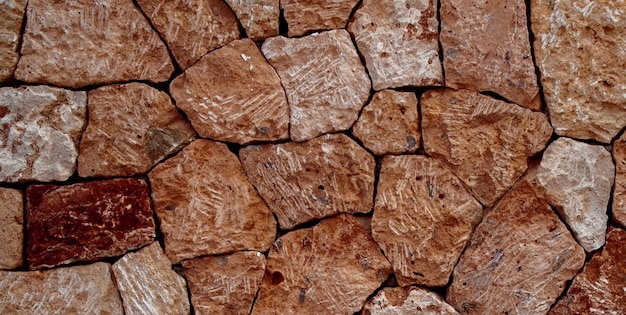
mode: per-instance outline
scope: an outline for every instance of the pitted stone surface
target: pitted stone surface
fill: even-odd
[[[613,142],[613,158],[616,170],[613,197],[612,211],[613,215],[613,220],[622,225],[622,227],[626,228],[626,134]]]
[[[20,190],[5,188],[0,188],[0,240],[3,240],[0,244],[0,269],[14,269],[23,265],[23,255],[24,237],[23,228],[24,220],[23,195]]]
[[[9,81],[12,77],[19,58],[19,52],[18,54],[22,26],[27,0],[7,0],[0,3],[0,82]]]
[[[284,12],[284,16],[288,26],[288,36],[290,37],[303,35],[313,31],[345,28],[351,13],[359,1],[357,0],[310,0],[306,1],[296,0],[281,0],[280,7]]]
[[[438,295],[422,288],[409,286],[407,287],[385,288],[377,293],[373,298],[368,301],[363,310],[362,315],[457,315],[459,314],[453,307],[448,304]]]
[[[254,1],[242,0],[224,0],[236,14],[248,37],[253,40],[262,40],[269,37],[278,35],[279,31],[280,0],[258,0]]]

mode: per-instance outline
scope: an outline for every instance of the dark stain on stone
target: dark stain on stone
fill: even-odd
[[[409,150],[415,147],[417,143],[416,139],[412,136],[410,135],[406,137],[407,143],[407,150]]]
[[[492,254],[492,259],[489,263],[487,267],[489,270],[493,270],[500,265],[504,258],[503,250],[501,249],[496,249]]]
[[[149,156],[152,163],[158,162],[163,158],[178,149],[178,147],[183,145],[186,136],[177,130],[166,128],[150,128],[145,135],[146,140],[145,149]]]
[[[304,288],[300,288],[299,299],[299,304],[303,304],[305,299],[306,291],[306,289]]]

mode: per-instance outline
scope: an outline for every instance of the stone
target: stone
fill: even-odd
[[[170,83],[170,90],[178,107],[184,111],[201,137],[243,144],[261,141],[275,141],[289,138],[289,106],[278,75],[265,59],[251,39],[241,39],[209,53]]]
[[[78,143],[85,124],[87,96],[85,92],[77,92],[46,86],[22,86],[17,88],[9,87],[0,88],[0,181],[4,182],[51,181],[65,181],[73,174],[76,167],[76,159],[78,155]]]
[[[359,50],[363,56],[372,81],[373,88],[378,91],[386,88],[437,86],[443,85],[443,75],[439,54],[437,8],[437,0],[412,0],[390,1],[364,0],[349,25],[348,30],[354,37]]]
[[[418,284],[432,287],[436,286],[443,287],[448,283],[450,275],[473,230],[482,218],[482,206],[467,190],[460,181],[443,162],[426,156],[407,155],[403,156],[386,156],[382,162],[372,222],[372,230],[373,236],[394,268],[394,273],[400,286]]]
[[[268,37],[279,35],[279,21],[280,11],[279,0],[258,0],[254,1],[240,0],[225,0],[225,1],[235,13],[245,31],[247,36],[254,41],[263,40]]]
[[[612,210],[612,219],[626,229],[626,135],[622,135],[620,138],[613,142],[612,154],[616,170],[614,184]]]
[[[528,182],[523,181],[506,194],[476,228],[453,273],[452,282],[447,291],[447,302],[464,314],[546,314],[551,306],[565,288],[566,282],[572,279],[585,262],[585,252],[576,242],[560,219],[552,210],[546,201],[538,197]]]
[[[526,13],[526,4],[524,0],[504,0],[475,2],[459,0],[442,0],[440,9],[441,27],[440,39],[442,47],[446,86],[456,89],[463,89],[494,92],[512,102],[533,110],[540,111],[542,106],[536,73],[532,57]]]
[[[242,250],[266,251],[271,245],[276,233],[276,223],[270,211],[248,180],[236,155],[231,152],[225,144],[203,139],[193,141],[175,156],[157,166],[148,174],[152,189],[152,196],[155,210],[158,216],[165,243],[165,252],[174,265],[184,259],[189,259],[205,255],[216,255]]]
[[[180,67],[184,70],[193,64],[206,53],[240,37],[238,21],[233,11],[221,0],[193,0],[179,1],[157,0],[138,0],[137,2],[143,11],[167,43]]]
[[[363,310],[362,315],[460,315],[457,311],[438,295],[427,290],[417,287],[398,287],[394,288],[385,288],[378,292],[373,298],[368,301]]]
[[[287,23],[288,29],[288,36],[291,37],[304,35],[313,31],[336,29],[345,28],[351,14],[359,1],[357,0],[312,0],[308,1],[292,0],[282,0],[280,3],[280,8],[284,13],[284,17]]]
[[[358,119],[352,128],[352,134],[362,142],[364,146],[375,154],[381,156],[389,154],[394,154],[413,153],[419,148],[421,140],[419,113],[417,107],[418,102],[415,94],[411,92],[399,92],[392,90],[383,90],[375,93],[369,104],[364,107]]]
[[[124,311],[120,297],[112,277],[110,264],[101,262],[88,265],[83,265],[40,271],[23,272],[19,271],[0,271],[0,313],[5,314],[100,314],[123,315]]]
[[[131,176],[145,173],[163,159],[179,150],[193,139],[195,131],[178,111],[167,94],[142,83],[130,83],[126,84],[105,86],[89,91],[88,96],[89,121],[81,140],[78,158],[78,174],[82,177],[102,177]]]
[[[9,0],[0,3],[0,82],[8,81],[12,79],[14,70],[17,64],[19,57],[19,48],[21,35],[21,31],[27,0]]]
[[[14,269],[23,266],[23,255],[24,237],[23,228],[24,220],[23,195],[20,190],[0,187],[0,239],[3,240],[0,244],[0,269]]]
[[[271,145],[249,146],[242,148],[239,153],[242,164],[248,177],[275,215],[281,228],[288,230],[300,224],[340,213],[367,213],[372,209],[373,203],[375,160],[369,153],[348,137],[342,134],[334,134],[322,136],[302,143],[288,143]]]
[[[249,314],[265,271],[266,259],[262,253],[254,251],[246,251],[220,256],[208,256],[182,261],[185,275],[189,282],[192,303],[197,314],[233,314],[240,315]]]
[[[27,202],[26,211],[27,256],[30,269],[38,269],[82,261],[93,261],[108,257],[118,256],[152,242],[155,236],[155,225],[149,197],[149,189],[147,183],[141,179],[121,178],[117,179],[80,183],[69,185],[54,185],[50,184],[29,186],[26,191]]]
[[[611,189],[614,181],[615,167],[610,153],[602,146],[589,144],[562,137],[551,143],[544,153],[537,172],[538,182],[545,188],[547,201],[557,210],[565,222],[571,229],[575,238],[586,251],[591,252],[603,246],[608,220],[607,209],[611,195]]]
[[[113,274],[123,302],[125,314],[189,314],[190,310],[186,281],[173,270],[169,260],[157,241],[135,252],[128,253],[112,265]]]
[[[162,82],[168,80],[174,70],[167,48],[142,14],[131,1],[121,0],[76,0],[72,2],[48,0],[30,0],[28,4],[25,31],[22,41],[21,56],[15,71],[15,78],[22,81],[76,88],[92,85],[113,83],[122,81],[143,80],[153,82]]]
[[[553,130],[544,114],[536,112],[477,93],[466,90],[438,89],[426,91],[422,96],[420,105],[422,112],[422,134],[425,151],[430,155],[445,160],[454,172],[470,189],[475,197],[485,206],[490,206],[506,192],[523,174],[527,167],[527,159],[537,154],[545,148]]]
[[[600,251],[594,254],[581,273],[577,275],[567,293],[558,301],[549,314],[554,315],[581,314],[626,314],[626,259],[626,231],[615,228],[609,228],[606,240],[606,246]]]
[[[269,38],[263,43],[262,50],[263,54],[278,73],[286,93],[290,109],[290,135],[292,140],[299,142],[311,139],[323,134],[346,130],[357,120],[359,112],[368,100],[371,86],[370,80],[347,31],[343,30],[333,30],[327,32],[317,33],[301,38],[286,38],[281,36]]]
[[[311,228],[299,229],[286,234],[276,240],[270,250],[265,273],[257,299],[253,308],[252,314],[268,314],[279,310],[283,314],[300,314],[304,315],[321,314],[353,314],[363,307],[367,299],[387,278],[391,271],[391,267],[374,241],[351,215],[344,214],[322,221]]]
[[[626,125],[626,45],[626,21],[623,17],[626,12],[624,5],[608,1],[545,1],[531,0],[530,5],[530,15],[532,30],[534,37],[534,47],[536,64],[541,73],[541,82],[546,105],[550,113],[551,122],[557,135],[580,139],[591,139],[608,144]]]

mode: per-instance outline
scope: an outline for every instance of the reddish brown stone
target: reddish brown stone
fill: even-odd
[[[362,315],[458,315],[459,313],[451,306],[444,301],[439,295],[421,288],[420,287],[410,287],[385,288],[377,293],[373,298],[368,301],[363,310]]]
[[[0,82],[7,81],[11,79],[19,58],[19,53],[18,53],[21,35],[21,31],[27,0],[8,0],[0,2]]]
[[[240,150],[240,159],[250,180],[276,215],[281,228],[289,229],[306,222],[343,212],[352,213],[365,213],[370,211],[373,205],[374,175],[375,162],[372,156],[352,140],[343,134],[334,134],[322,136],[306,142],[271,145],[249,146]]]
[[[284,12],[284,16],[288,26],[288,37],[299,36],[312,31],[345,28],[351,13],[359,1],[357,0],[310,0],[306,1],[296,0],[281,0],[280,7]]]
[[[615,166],[616,170],[613,194],[612,213],[613,220],[620,224],[622,227],[626,228],[626,133],[617,140],[613,142],[613,159],[615,162]]]
[[[13,269],[22,266],[23,262],[23,256],[24,236],[23,229],[24,219],[23,194],[20,190],[5,188],[0,188],[0,240],[3,240],[0,244],[0,269]]]
[[[257,0],[253,1],[245,0],[224,0],[236,14],[248,37],[253,40],[262,40],[268,37],[278,35],[279,31],[279,14],[280,16],[279,0]]]
[[[127,251],[151,243],[155,236],[155,228],[147,184],[142,180],[128,178],[81,183],[67,186],[49,185],[32,185],[26,190],[27,204],[27,255],[30,269],[39,269],[79,261],[92,261],[107,257],[122,255]]]

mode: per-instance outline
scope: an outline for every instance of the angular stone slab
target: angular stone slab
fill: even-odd
[[[225,0],[225,1],[235,13],[249,38],[255,41],[262,40],[269,37],[278,35],[279,31],[280,0],[258,0],[254,1],[240,0]]]
[[[0,3],[0,82],[9,81],[13,76],[13,72],[17,64],[19,57],[19,46],[21,35],[21,31],[27,0],[8,0]]]
[[[122,81],[143,80],[154,82],[162,82],[168,80],[174,70],[167,48],[142,14],[129,0],[79,0],[73,1],[31,0],[28,2],[26,27],[21,48],[21,57],[15,71],[15,78],[22,81],[77,88],[89,85],[114,83]]]
[[[454,172],[471,190],[474,196],[485,206],[490,206],[522,176],[527,167],[527,159],[539,153],[545,148],[553,130],[544,114],[466,90],[438,89],[426,91],[422,96],[420,105],[422,110],[422,133],[425,149],[428,154],[445,160]]]
[[[24,86],[15,88],[10,87],[0,88],[0,181],[7,182],[46,181],[65,181],[73,174],[76,167],[77,147],[83,129],[85,125],[87,97],[85,92],[77,92],[45,86]]]
[[[291,229],[300,224],[344,212],[351,213],[368,213],[373,205],[374,177],[375,162],[372,156],[351,139],[341,133],[319,137],[303,143],[289,143],[272,145],[250,146],[241,149],[239,153],[242,164],[248,177],[276,216],[282,229]]]
[[[224,141],[246,144],[255,141],[272,141],[288,139],[289,117],[289,106],[278,75],[265,59],[251,39],[242,39],[231,43],[208,54],[170,83],[170,90],[178,107],[184,111],[201,137]]]
[[[271,245],[276,233],[276,223],[270,211],[248,180],[237,157],[231,152],[225,144],[201,139],[193,142],[174,157],[158,165],[148,174],[152,189],[152,196],[155,208],[165,240],[165,251],[172,263],[201,256],[227,253],[239,250],[251,250],[266,251]]]
[[[0,238],[2,241],[0,244],[0,269],[13,269],[23,266],[23,261],[24,231],[23,233],[24,216],[23,193],[19,190],[7,188],[0,188]]]
[[[130,250],[143,246],[152,242],[155,236],[155,225],[149,197],[149,188],[144,180],[127,178],[80,183],[66,186],[50,185],[30,185],[26,191],[27,203],[27,256],[30,269],[38,269],[81,261],[93,261],[107,257],[119,256]]]
[[[280,313],[309,315],[318,314],[353,314],[362,308],[368,296],[378,288],[391,272],[391,267],[374,241],[351,215],[343,214],[323,221],[311,228],[295,230],[277,239],[269,252],[266,271],[252,314],[268,314],[280,309]]]
[[[612,154],[616,169],[613,194],[612,213],[612,219],[626,228],[626,134],[613,142],[613,147]]]
[[[311,0],[307,1],[293,0],[281,0],[280,7],[284,12],[284,16],[288,26],[288,37],[300,36],[313,31],[334,29],[345,28],[351,13],[358,3],[358,0]]]
[[[457,311],[438,295],[427,290],[410,286],[408,287],[384,288],[368,301],[363,310],[361,315],[460,315]]]

